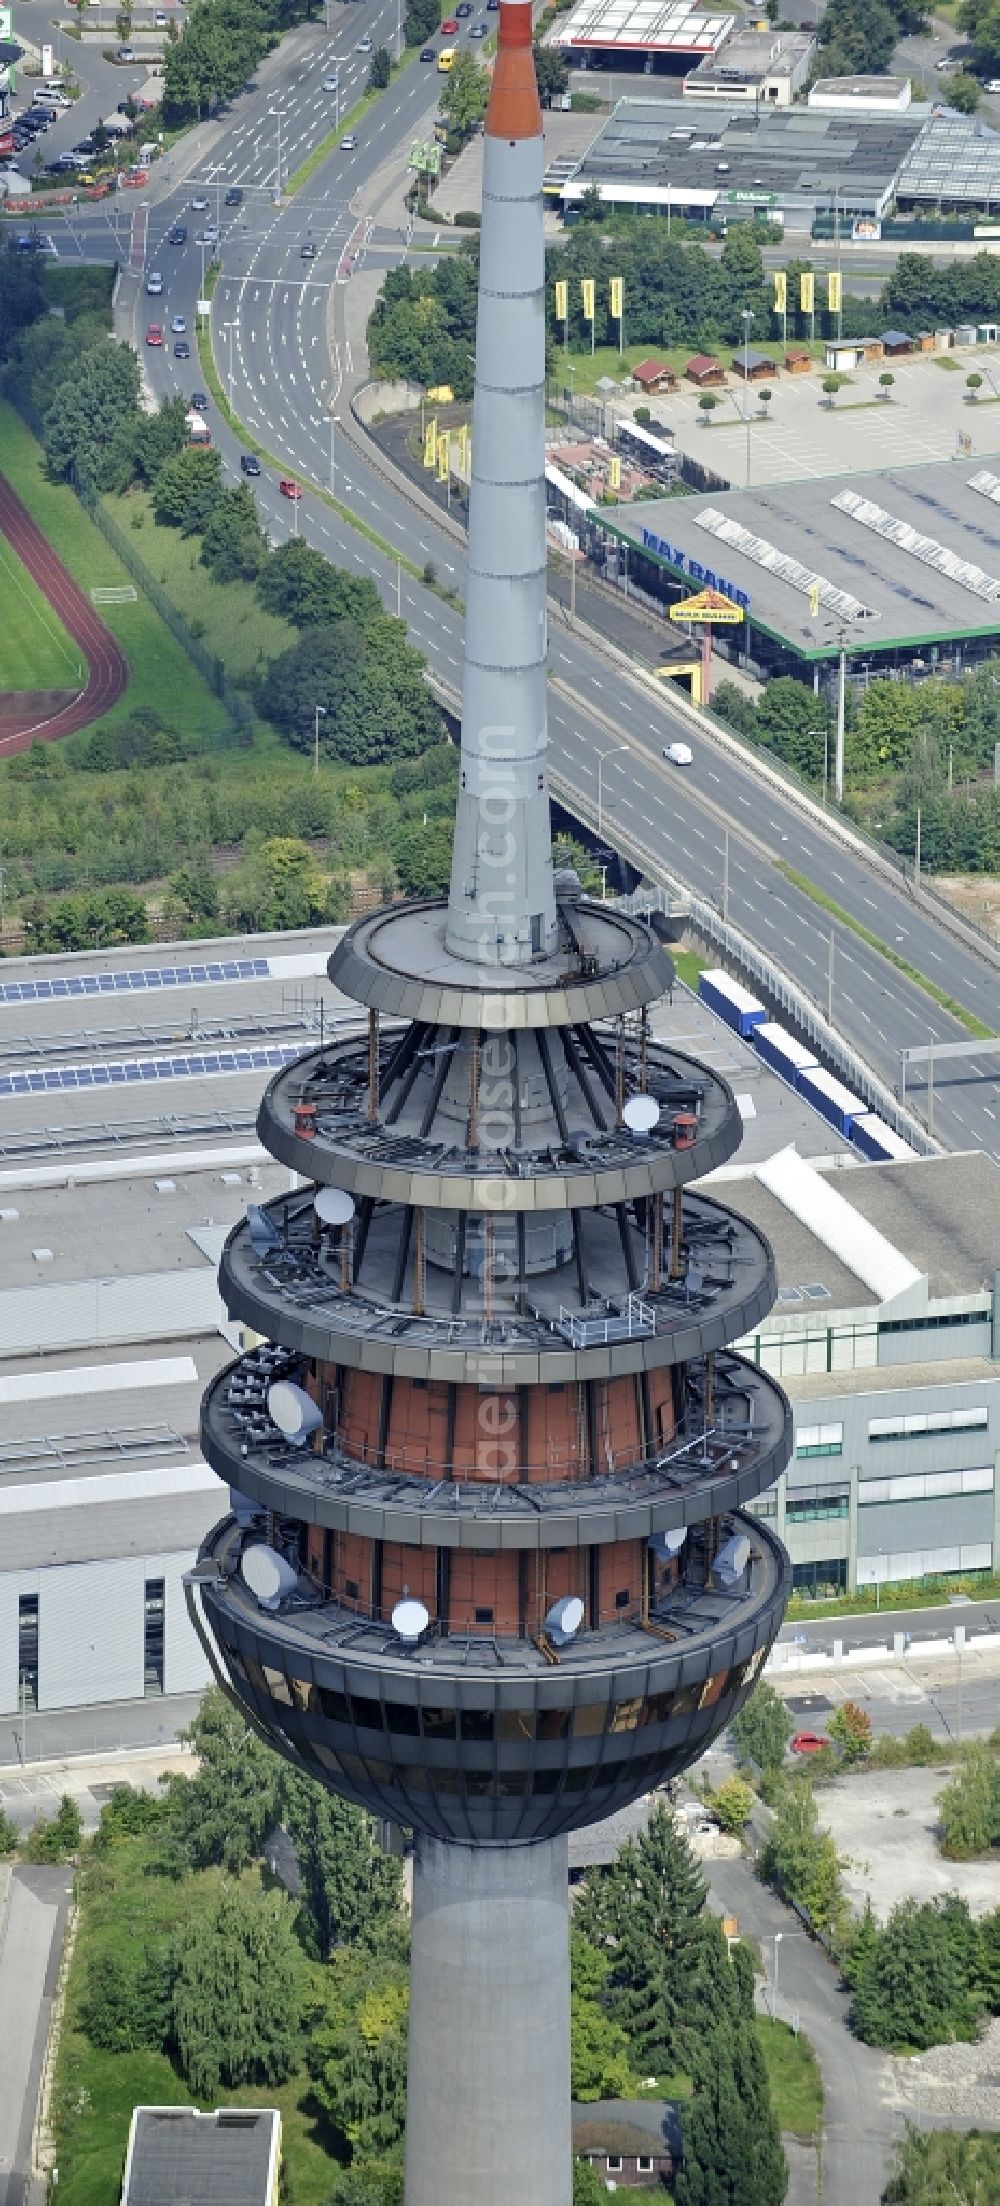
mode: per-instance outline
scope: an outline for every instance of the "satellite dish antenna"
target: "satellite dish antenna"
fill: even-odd
[[[733,1590],[740,1584],[750,1560],[751,1546],[749,1538],[744,1534],[736,1534],[726,1541],[716,1554],[712,1567],[713,1574],[724,1589]]]
[[[682,1550],[688,1536],[686,1527],[679,1527],[659,1532],[651,1537],[649,1544],[651,1552],[661,1560],[670,1560]]]
[[[392,1626],[404,1644],[415,1645],[428,1627],[430,1620],[429,1612],[423,1603],[414,1598],[403,1598],[394,1607],[391,1617]]]
[[[550,1608],[545,1617],[545,1631],[555,1646],[566,1645],[577,1634],[584,1617],[584,1604],[580,1596],[562,1596]]]
[[[283,1435],[295,1445],[303,1445],[308,1438],[323,1422],[323,1414],[304,1389],[289,1381],[277,1381],[269,1388],[267,1398],[268,1413]]]
[[[355,1201],[346,1190],[335,1187],[322,1187],[314,1197],[314,1213],[322,1224],[330,1226],[343,1226],[349,1223],[355,1213]]]
[[[256,1543],[246,1549],[241,1560],[241,1573],[246,1584],[261,1606],[267,1609],[276,1609],[281,1601],[296,1589],[299,1572],[277,1551],[265,1543]]]
[[[631,1098],[624,1104],[622,1114],[625,1125],[637,1136],[647,1136],[658,1123],[660,1116],[660,1107],[652,1096],[640,1094]]]

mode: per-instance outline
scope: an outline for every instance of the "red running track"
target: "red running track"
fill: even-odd
[[[33,725],[12,725],[0,693],[0,757],[26,749],[35,740],[54,741],[84,727],[105,714],[124,692],[129,678],[128,661],[118,643],[50,545],[5,477],[0,473],[0,531],[37,584],[86,660],[89,673],[85,687],[59,710]]]

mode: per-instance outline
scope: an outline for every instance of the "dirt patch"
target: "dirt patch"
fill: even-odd
[[[1000,944],[1000,877],[985,875],[957,876],[933,875],[933,889],[956,907],[963,915],[990,934]]]
[[[843,1882],[852,1907],[860,1912],[869,1896],[875,1913],[883,1921],[897,1902],[907,1898],[926,1900],[956,1893],[966,1899],[974,1916],[981,1916],[997,1905],[998,1877],[996,1861],[950,1862],[940,1854],[936,1841],[937,1797],[951,1773],[942,1767],[879,1771],[841,1778],[817,1794],[820,1819],[832,1832],[839,1852],[847,1861]]]

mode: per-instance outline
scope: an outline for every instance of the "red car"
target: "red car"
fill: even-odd
[[[147,328],[145,343],[149,347],[162,347],[164,342],[162,325],[150,324]]]
[[[440,24],[440,35],[445,36],[453,36],[459,32],[459,23],[457,17],[450,16]]]
[[[287,498],[294,501],[301,499],[302,493],[301,487],[295,480],[284,478],[279,481],[279,492]]]
[[[796,1733],[791,1742],[791,1751],[800,1754],[812,1754],[821,1751],[830,1745],[829,1739],[823,1735],[808,1731]]]

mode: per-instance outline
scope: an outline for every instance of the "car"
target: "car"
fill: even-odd
[[[117,104],[116,112],[128,118],[133,116],[138,104],[131,94]]]
[[[792,1752],[805,1755],[817,1753],[827,1748],[830,1743],[829,1739],[824,1735],[809,1731],[802,1731],[794,1735],[790,1743]]]
[[[219,230],[216,224],[209,224],[196,234],[196,240],[199,244],[212,245],[217,244],[219,237]]]
[[[295,502],[301,499],[302,493],[301,486],[292,478],[282,478],[279,482],[279,490],[281,495]]]
[[[371,36],[366,34],[357,43],[356,51],[361,54],[370,54],[373,50],[373,40]]]
[[[16,236],[16,249],[20,252],[32,252],[35,248],[35,239],[32,233],[21,233]]]
[[[180,340],[174,343],[173,349],[174,357],[179,360],[186,361],[190,359],[191,355],[191,350],[190,343],[186,340]]]
[[[311,260],[317,257],[318,249],[317,244],[311,239],[304,242],[300,249],[300,257],[305,260]]]
[[[129,45],[122,45],[117,49],[116,60],[120,63],[134,63],[137,57],[134,48]]]
[[[93,138],[86,137],[75,145],[72,150],[77,155],[88,160],[93,156],[96,150]]]
[[[159,9],[154,12],[154,28],[162,29],[167,27],[168,18],[165,10]]]
[[[486,0],[487,12],[496,12],[499,10],[500,0]]]
[[[157,324],[150,324],[147,328],[145,340],[147,347],[158,348],[162,347],[164,342],[162,326]]]
[[[420,53],[419,58],[422,63],[433,63],[436,58],[436,50],[431,46],[425,46]]]
[[[489,34],[489,26],[483,23],[476,23],[471,26],[469,35],[471,40],[480,40],[486,38]]]
[[[440,35],[447,37],[456,35],[458,28],[458,18],[455,16],[450,16],[441,22],[440,27]]]
[[[208,395],[201,391],[194,391],[191,396],[191,406],[195,411],[203,412],[208,408],[209,402]]]
[[[147,278],[146,289],[147,295],[154,296],[162,295],[163,290],[163,279],[162,274],[156,271],[151,271]]]
[[[240,462],[241,470],[246,477],[260,477],[261,473],[260,463],[256,455],[249,453],[242,453]]]
[[[224,203],[226,207],[237,207],[243,204],[244,198],[244,191],[238,187],[231,187],[225,194]]]
[[[345,151],[352,151],[356,149],[358,144],[358,140],[355,133],[351,132],[341,139],[340,144],[340,150]]]
[[[459,0],[459,3],[455,10],[456,19],[461,20],[468,19],[473,15],[474,11],[472,0]]]
[[[176,336],[185,334],[187,325],[185,316],[176,313],[172,318],[171,325],[171,334]]]
[[[1000,94],[1000,79],[993,78],[986,81],[983,87],[985,93],[993,95]]]
[[[693,752],[689,745],[681,741],[674,741],[664,748],[662,753],[663,759],[675,765],[682,766],[690,765],[693,760]]]
[[[200,213],[207,212],[209,207],[209,199],[204,194],[199,194],[192,199],[191,204],[192,211]]]
[[[186,224],[174,224],[168,234],[168,242],[175,246],[182,246],[186,243],[188,234]]]
[[[337,92],[339,88],[339,73],[336,71],[322,81],[322,89],[324,92],[333,93]]]

